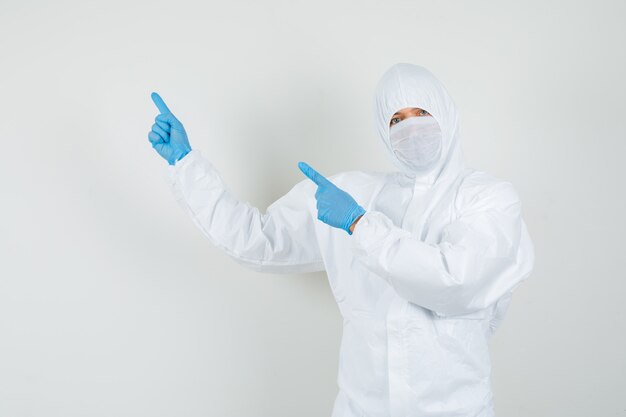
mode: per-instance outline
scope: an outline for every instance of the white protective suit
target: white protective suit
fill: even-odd
[[[400,172],[343,172],[327,178],[350,195],[367,211],[357,224],[352,235],[317,220],[315,184],[306,177],[263,212],[235,198],[213,165],[196,149],[172,166],[167,166],[171,187],[178,201],[206,237],[241,264],[260,272],[293,273],[325,270],[344,322],[337,379],[339,390],[333,409],[333,417],[493,417],[488,341],[504,315],[514,290],[529,274],[534,264],[534,250],[521,215],[521,203],[513,186],[486,173],[464,167],[459,139],[458,112],[444,85],[425,68],[409,64],[395,64],[383,76],[375,92],[375,121],[381,140]],[[410,172],[396,160],[389,143],[389,121],[396,110],[414,106],[428,111],[440,124],[443,140],[439,159],[428,174]]]

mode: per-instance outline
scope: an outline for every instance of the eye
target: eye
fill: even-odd
[[[430,114],[425,110],[421,109],[420,111],[420,115],[423,116],[429,116]]]
[[[395,124],[401,121],[401,119],[397,117],[391,119],[390,126]]]

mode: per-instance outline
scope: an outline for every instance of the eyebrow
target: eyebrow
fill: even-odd
[[[396,112],[392,115],[392,117],[400,113],[400,111],[398,111]],[[416,107],[412,107],[414,108],[410,108],[413,109],[419,109]],[[419,108],[421,109],[419,110],[425,110],[423,109]]]

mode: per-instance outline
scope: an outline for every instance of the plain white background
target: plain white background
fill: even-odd
[[[425,2],[417,1],[160,1],[0,1],[0,117],[2,202],[0,206],[0,416],[272,416],[329,416],[334,401],[341,320],[324,273],[287,276],[255,273],[236,264],[206,240],[176,203],[164,179],[166,164],[151,147],[146,136],[157,113],[149,94],[157,90],[186,127],[191,143],[213,162],[237,196],[263,210],[303,178],[296,165],[302,159],[327,175],[348,170],[393,170],[373,127],[371,105],[374,86],[384,71],[397,61],[425,65],[445,83],[460,109],[462,138],[467,164],[513,182],[522,198],[525,218],[536,247],[536,270],[515,294],[509,314],[491,343],[496,412],[499,417],[626,416],[626,352],[624,262],[626,63],[625,1]]]

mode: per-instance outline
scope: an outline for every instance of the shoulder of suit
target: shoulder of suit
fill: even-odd
[[[460,185],[457,197],[457,204],[463,206],[471,205],[476,206],[500,206],[504,207],[519,202],[519,197],[515,188],[511,182],[504,180],[486,172],[472,169],[467,169]]]

